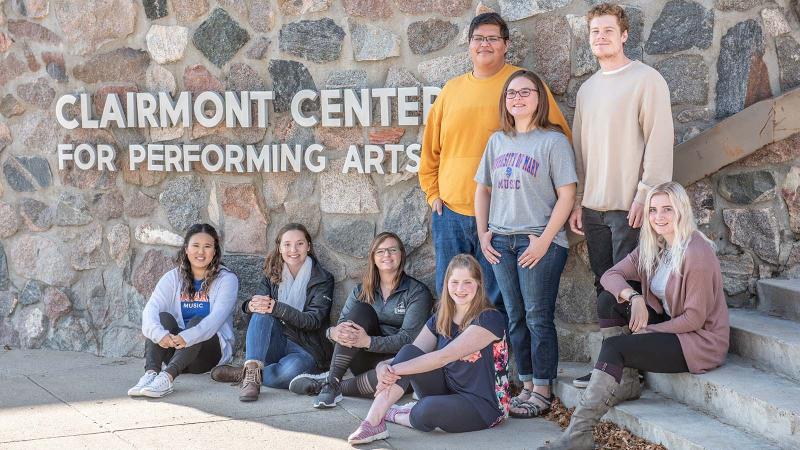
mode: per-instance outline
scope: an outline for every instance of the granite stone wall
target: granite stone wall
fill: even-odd
[[[109,356],[142,355],[141,310],[160,275],[169,269],[183,233],[192,222],[213,221],[224,234],[225,263],[240,275],[240,300],[254,292],[266,250],[286,221],[301,221],[310,228],[318,257],[337,279],[335,316],[363,268],[369,241],[385,228],[400,233],[410,253],[408,271],[431,285],[434,267],[427,209],[414,174],[342,174],[338,169],[349,144],[419,143],[420,127],[302,128],[290,119],[286,97],[301,88],[320,89],[438,85],[470,68],[465,29],[476,12],[496,10],[510,22],[512,40],[508,60],[539,72],[549,84],[567,116],[572,116],[577,88],[598,68],[588,47],[585,13],[594,1],[580,0],[109,0],[0,0],[0,345],[82,351]],[[752,103],[800,85],[800,7],[797,0],[627,1],[632,26],[626,53],[659,69],[671,87],[677,142],[684,141]],[[691,186],[702,227],[718,241],[731,302],[752,303],[755,278],[790,275],[800,272],[800,247],[794,238],[800,231],[800,139],[797,135]],[[94,93],[94,109],[101,112],[107,93],[266,90],[278,92],[268,128],[192,128],[65,130],[55,121],[55,99],[66,93]],[[127,169],[125,151],[130,144],[153,143],[322,143],[331,162],[322,173],[212,174],[198,170],[188,175]],[[595,328],[592,287],[584,243],[573,246],[559,297],[558,316],[563,359],[587,359],[587,331]],[[82,171],[70,166],[60,171],[55,151],[59,143],[114,144],[124,170],[116,172]]]

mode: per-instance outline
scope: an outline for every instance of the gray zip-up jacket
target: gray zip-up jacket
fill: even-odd
[[[427,287],[420,281],[404,273],[397,287],[388,298],[384,300],[379,287],[374,291],[375,300],[371,306],[375,309],[383,336],[373,336],[368,352],[393,354],[398,352],[403,345],[411,343],[416,337],[431,315],[432,303],[432,296]],[[342,311],[337,324],[346,321],[349,311],[360,301],[358,298],[363,286],[359,283],[348,297]]]

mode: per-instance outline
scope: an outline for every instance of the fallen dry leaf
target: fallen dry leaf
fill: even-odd
[[[667,450],[661,445],[652,443],[644,439],[634,435],[628,431],[608,421],[602,421],[595,427],[593,435],[597,449],[608,450]],[[552,405],[551,410],[544,418],[558,423],[562,429],[568,426],[574,408],[568,409],[564,406],[560,399],[556,397]]]

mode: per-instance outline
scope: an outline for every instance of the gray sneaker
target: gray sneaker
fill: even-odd
[[[343,397],[341,391],[339,381],[333,380],[329,382],[325,382],[316,398],[313,406],[318,409],[331,408],[336,407],[337,403],[341,401]]]
[[[307,373],[301,374],[293,378],[290,383],[288,389],[292,392],[299,395],[318,395],[321,391],[326,379],[328,375],[328,372],[318,374],[309,374]]]
[[[173,392],[173,383],[170,379],[168,374],[164,371],[161,371],[148,385],[141,389],[141,395],[153,398],[161,398]]]

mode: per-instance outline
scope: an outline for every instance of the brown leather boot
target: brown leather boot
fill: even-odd
[[[240,383],[243,375],[243,367],[227,364],[214,367],[211,371],[211,377],[215,382]]]
[[[255,401],[258,399],[262,382],[262,364],[258,361],[250,360],[246,362],[242,371],[242,379],[239,394],[239,400],[243,402],[248,402]]]

